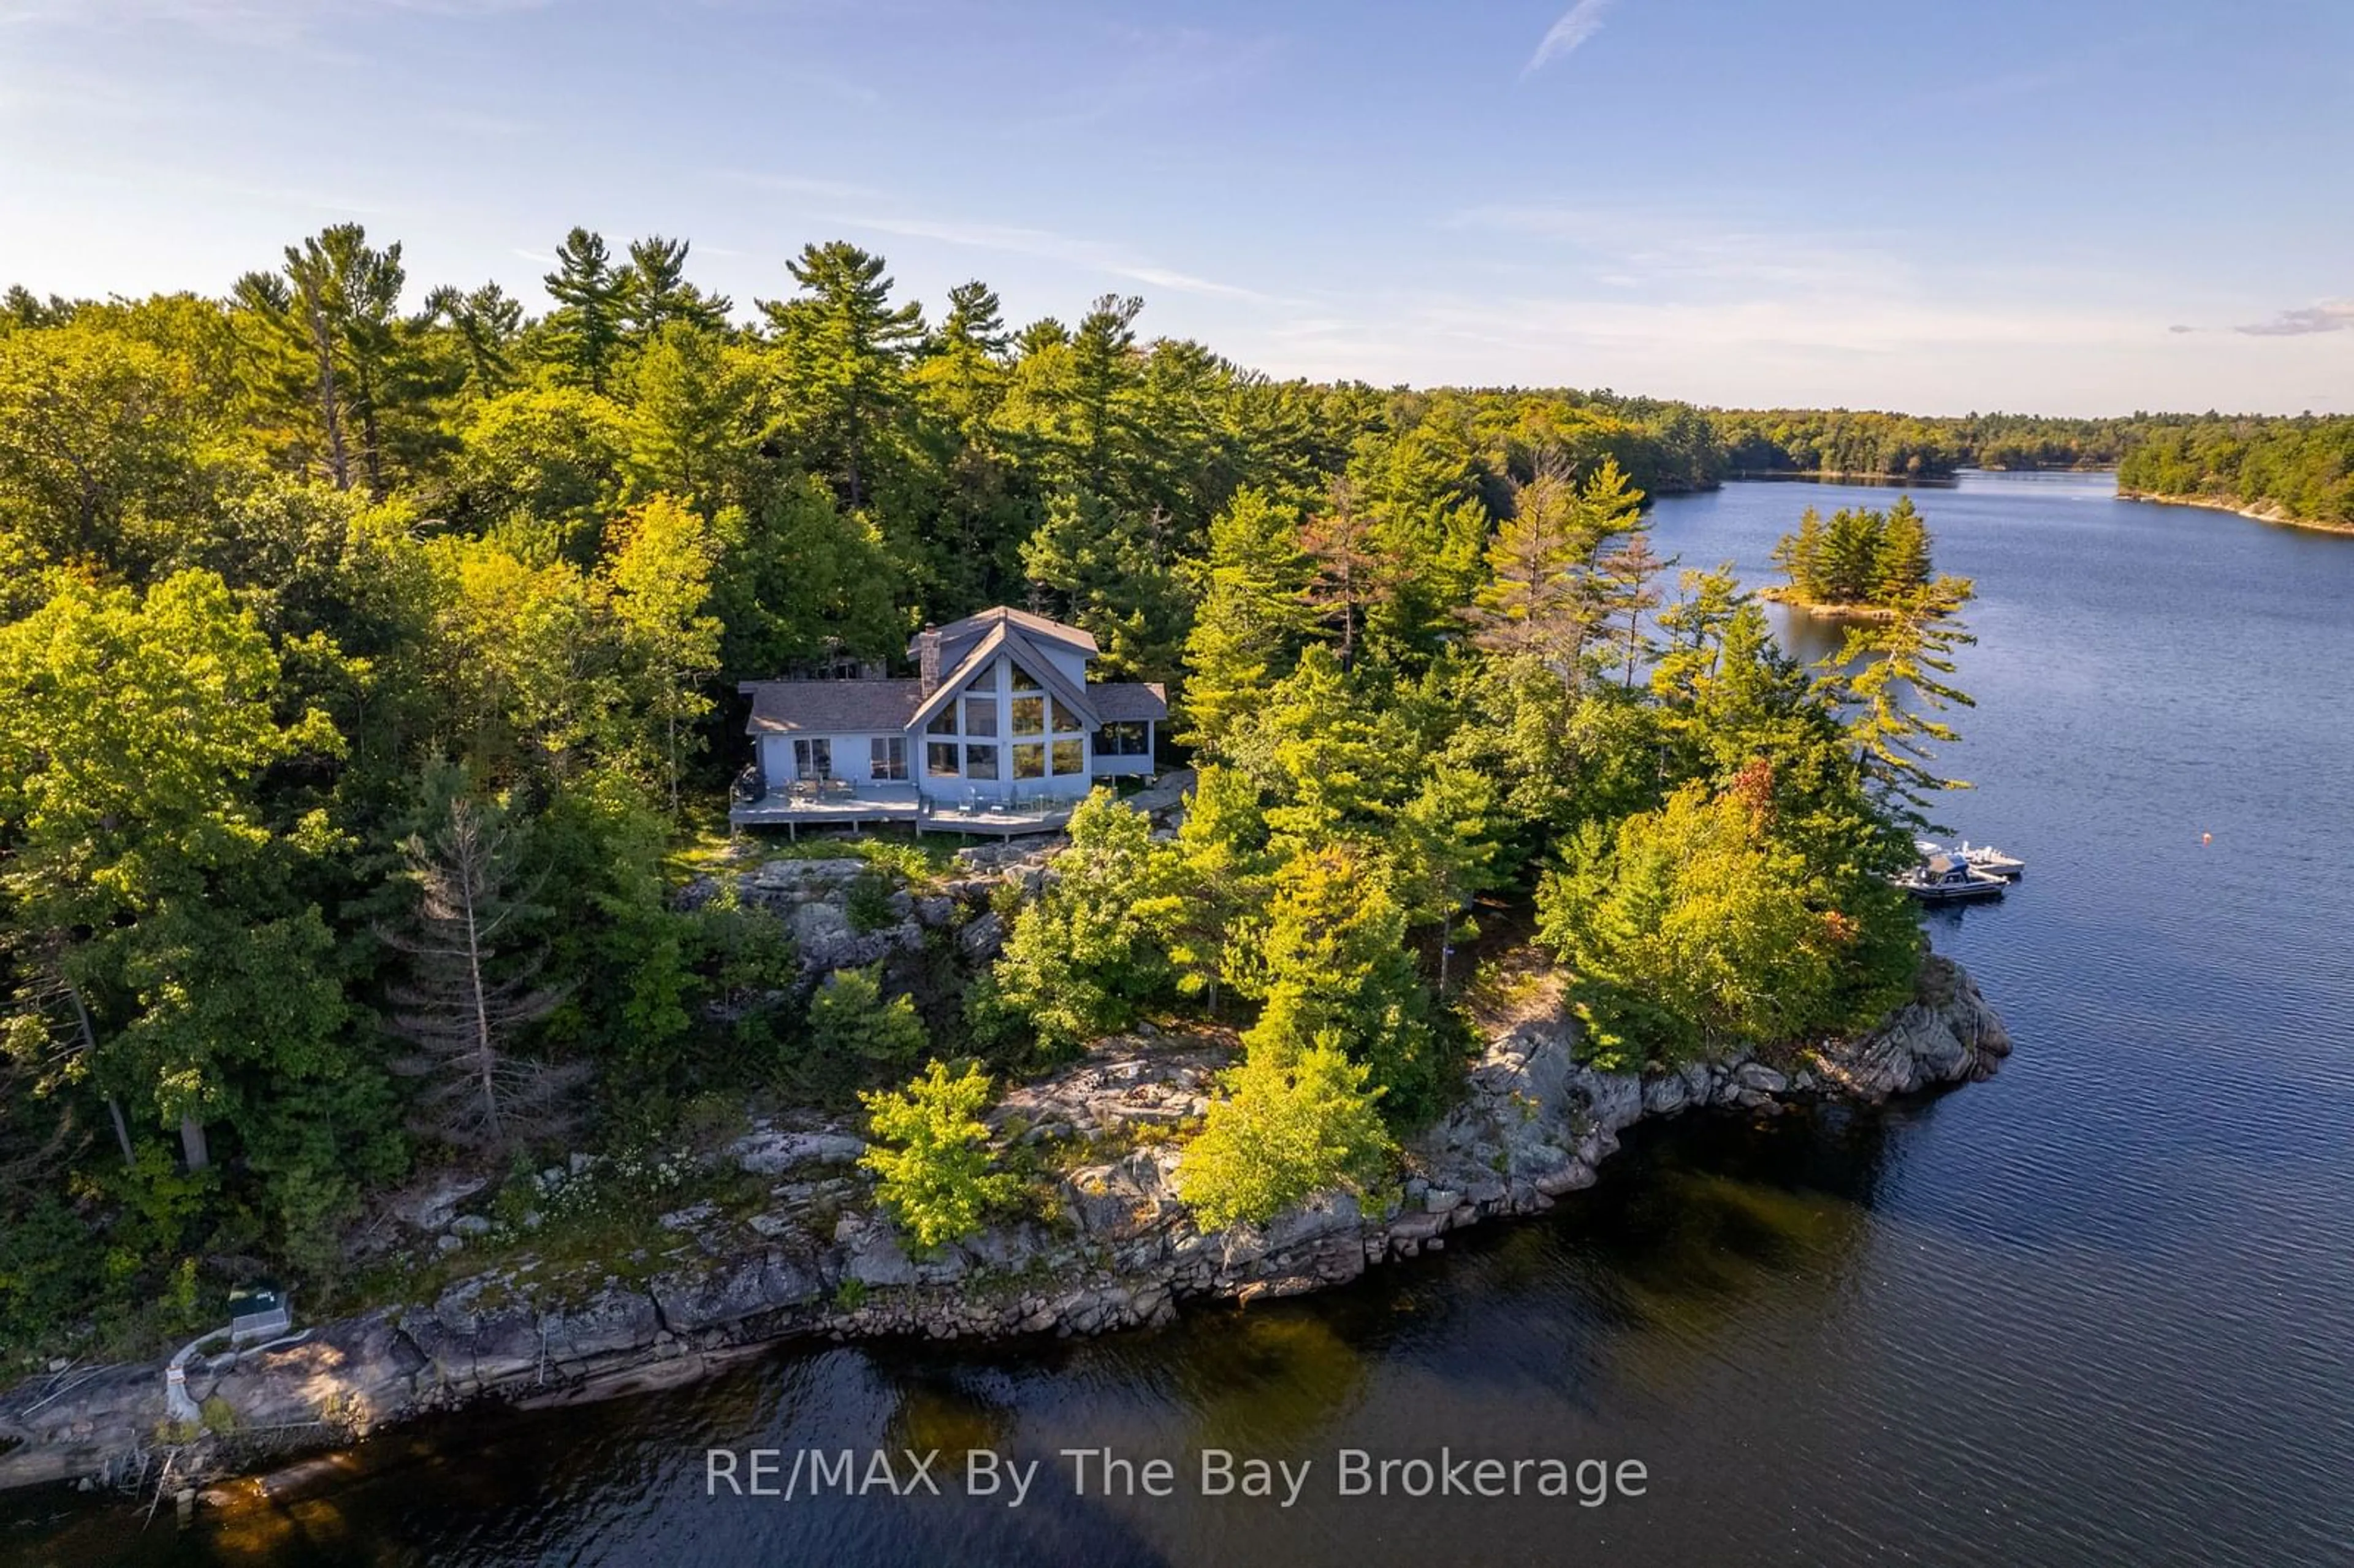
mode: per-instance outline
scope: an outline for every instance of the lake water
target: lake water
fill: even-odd
[[[1198,1308],[1164,1332],[1039,1347],[830,1349],[776,1355],[699,1387],[582,1410],[411,1428],[365,1446],[342,1478],[305,1499],[173,1527],[108,1508],[0,1525],[0,1557],[68,1563],[1277,1563],[1288,1568],[1419,1562],[1842,1564],[2354,1563],[2354,539],[2286,531],[2211,512],[2115,501],[2105,476],[1973,476],[1918,493],[1946,568],[1978,580],[1961,683],[1979,699],[1951,766],[1978,785],[1942,813],[1956,832],[2026,856],[2028,879],[2001,904],[1935,916],[1934,940],[1974,970],[2019,1045],[1995,1080],[1879,1114],[1828,1111],[1763,1125],[1699,1118],[1639,1132],[1596,1188],[1540,1220],[1489,1228],[1337,1294],[1246,1311]],[[1023,1509],[949,1498],[792,1502],[704,1497],[705,1446],[990,1446],[1047,1461]],[[1572,1500],[1340,1500],[1331,1494],[1334,1449],[1427,1455],[1444,1445],[1484,1456],[1639,1458],[1649,1495],[1586,1510]],[[1893,500],[1847,487],[1755,482],[1659,505],[1656,541],[1691,566],[1730,558],[1762,585],[1771,542],[1804,508]],[[1190,1452],[1204,1446],[1317,1464],[1298,1506],[1192,1498]],[[1183,1487],[1168,1500],[1073,1499],[1057,1449],[1104,1446],[1179,1460]]]

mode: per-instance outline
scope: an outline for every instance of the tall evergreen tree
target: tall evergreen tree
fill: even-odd
[[[494,281],[469,292],[446,285],[435,289],[426,297],[426,318],[444,323],[457,334],[462,346],[466,368],[462,389],[469,398],[479,401],[507,391],[514,376],[514,350],[523,324],[522,302],[509,297]]]
[[[1269,687],[1287,674],[1313,618],[1302,596],[1311,571],[1299,544],[1296,514],[1255,489],[1245,489],[1210,524],[1208,556],[1188,572],[1199,601],[1185,647],[1183,712],[1189,723],[1186,743],[1213,750],[1242,716],[1264,700]]]
[[[608,390],[621,341],[631,290],[629,269],[614,265],[603,237],[581,227],[571,229],[557,253],[557,270],[544,276],[544,287],[557,305],[546,320],[552,358],[568,380],[600,395]]]
[[[1370,610],[1387,599],[1390,585],[1384,580],[1383,564],[1374,546],[1372,516],[1358,504],[1354,489],[1345,479],[1336,479],[1303,532],[1300,545],[1316,567],[1304,596],[1328,624],[1337,623],[1341,666],[1345,670],[1354,667],[1361,632]]]
[[[1959,736],[1952,726],[1935,715],[1953,707],[1976,705],[1954,683],[1956,649],[1976,642],[1958,615],[1973,590],[1966,578],[1937,578],[1893,606],[1890,619],[1850,626],[1839,652],[1822,662],[1823,679],[1829,695],[1849,714],[1848,728],[1878,802],[1894,818],[1917,826],[1929,826],[1925,810],[1931,793],[1967,785],[1940,777],[1931,767],[1936,746],[1953,744]]]
[[[1541,656],[1568,681],[1588,633],[1593,608],[1582,591],[1576,571],[1589,545],[1579,524],[1575,490],[1565,471],[1543,466],[1529,482],[1514,488],[1512,510],[1486,552],[1490,574],[1469,613],[1479,645],[1494,653]]]
[[[1874,604],[1900,603],[1930,583],[1933,570],[1929,532],[1909,495],[1902,497],[1888,513],[1881,529],[1873,567],[1871,598]]]
[[[708,295],[684,278],[690,245],[686,240],[653,236],[631,242],[619,303],[628,336],[642,344],[673,322],[713,334],[725,332],[733,302],[722,295]]]
[[[517,1036],[550,1013],[563,998],[561,989],[537,983],[537,959],[510,960],[505,950],[523,905],[514,893],[517,844],[503,812],[457,795],[432,837],[414,834],[401,846],[407,871],[418,892],[412,923],[380,933],[408,961],[408,978],[389,987],[386,1028],[412,1049],[394,1064],[397,1072],[423,1081],[417,1101],[419,1132],[466,1150],[496,1155],[558,1132],[573,1119],[568,1100],[586,1077],[585,1064],[552,1065],[521,1054]]]
[[[892,305],[885,260],[844,242],[809,245],[788,267],[801,291],[788,302],[758,301],[775,341],[785,429],[810,464],[833,477],[846,503],[855,510],[866,503],[875,451],[885,423],[906,400],[906,366],[924,330],[918,304]]]

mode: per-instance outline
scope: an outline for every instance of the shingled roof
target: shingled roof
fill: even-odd
[[[1083,630],[1023,610],[1002,606],[987,609],[936,629],[940,641],[940,657],[944,670],[961,664],[979,642],[999,629],[1012,630],[1040,641],[1058,643],[1092,658],[1100,652],[1095,638]],[[917,643],[911,641],[907,650],[910,659],[917,656]]]
[[[906,730],[924,698],[920,681],[910,679],[785,681],[745,683],[737,689],[753,699],[748,734],[890,732]]]
[[[1087,689],[1102,723],[1165,719],[1168,713],[1164,685],[1158,683],[1092,683]]]
[[[1010,655],[1063,705],[1068,707],[1091,726],[1102,722],[1090,694],[1096,688],[1091,685],[1083,690],[1065,677],[1043,653],[1026,631],[1007,620],[991,624],[978,641],[972,643],[911,716],[911,723],[928,722],[1001,653]]]

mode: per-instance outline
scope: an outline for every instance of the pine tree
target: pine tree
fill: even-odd
[[[994,973],[998,993],[1007,1006],[1028,1019],[1038,1040],[1051,1050],[1069,1049],[1129,1025],[1140,1004],[1166,995],[1172,977],[1156,925],[1154,894],[1163,880],[1149,819],[1098,789],[1074,809],[1068,829],[1070,844],[1052,861],[1054,881],[1017,918]]]
[[[820,1056],[842,1064],[904,1069],[924,1052],[928,1035],[908,995],[884,997],[881,963],[864,968],[834,971],[811,997],[809,1017],[810,1044]]]
[[[1242,490],[1210,523],[1208,556],[1189,573],[1200,599],[1186,644],[1183,711],[1191,726],[1183,742],[1213,751],[1241,717],[1264,700],[1269,687],[1288,673],[1312,619],[1302,595],[1311,568],[1300,546],[1296,515],[1256,489]]]
[[[341,490],[363,479],[373,498],[387,495],[394,476],[387,428],[420,393],[398,306],[405,278],[399,244],[372,249],[360,224],[333,226],[285,250],[281,274],[249,273],[239,281],[234,298],[257,329],[249,364],[263,398],[300,400],[314,420],[326,477]]]
[[[1489,576],[1469,613],[1479,647],[1500,655],[1532,654],[1543,659],[1572,684],[1578,653],[1590,631],[1590,607],[1575,572],[1590,545],[1580,525],[1576,491],[1564,467],[1544,462],[1528,482],[1514,486],[1512,510],[1487,550]]]
[[[544,287],[557,304],[546,321],[553,357],[570,381],[602,395],[606,390],[621,341],[624,312],[631,284],[627,269],[614,267],[602,236],[577,227],[570,231],[557,254],[557,270],[544,276]]]
[[[732,302],[725,296],[706,295],[684,277],[690,242],[654,236],[631,242],[618,303],[630,337],[642,343],[674,322],[714,334],[726,330]]]
[[[1138,374],[1134,323],[1144,303],[1139,296],[1099,295],[1081,322],[1072,339],[1073,387],[1076,412],[1076,465],[1081,482],[1093,493],[1107,493],[1113,471],[1125,456],[1130,435],[1126,417]]]
[[[1172,851],[1158,863],[1162,874],[1154,898],[1138,913],[1159,932],[1179,973],[1179,989],[1188,995],[1202,994],[1210,1017],[1219,1015],[1221,986],[1244,966],[1261,925],[1275,860],[1267,849],[1267,831],[1257,784],[1239,769],[1212,765],[1200,768]]]
[[[1824,598],[1823,556],[1825,529],[1819,511],[1810,505],[1803,513],[1797,531],[1783,535],[1773,551],[1773,561],[1786,571],[1792,589],[1803,601],[1819,602]]]
[[[1875,554],[1871,603],[1887,605],[1903,602],[1929,583],[1933,571],[1929,532],[1909,496],[1904,496],[1887,513]]]
[[[877,1198],[922,1249],[940,1246],[979,1230],[990,1208],[1012,1202],[1020,1188],[1012,1174],[995,1171],[987,1144],[989,1128],[979,1117],[989,1102],[991,1081],[975,1066],[952,1078],[944,1064],[936,1060],[902,1092],[869,1092],[860,1096],[869,1113],[872,1145],[860,1162],[878,1174]]]
[[[425,318],[445,323],[460,336],[466,362],[463,394],[479,402],[497,396],[509,388],[514,376],[513,351],[522,326],[523,307],[493,281],[468,293],[447,284],[431,291],[425,302]]]
[[[802,450],[805,462],[835,477],[845,503],[854,510],[865,504],[875,449],[887,421],[906,399],[906,366],[924,330],[921,309],[915,303],[894,307],[885,260],[843,241],[809,245],[787,267],[801,291],[789,302],[759,301],[776,344],[785,429]]]
[[[1325,1191],[1369,1191],[1390,1164],[1397,1148],[1380,1117],[1381,1089],[1369,1084],[1372,1072],[1327,1038],[1299,1051],[1270,1045],[1252,1046],[1241,1065],[1221,1075],[1222,1096],[1211,1102],[1202,1130],[1183,1150],[1176,1177],[1178,1191],[1207,1232],[1246,1223],[1263,1223]]]
[[[754,487],[758,431],[757,387],[741,352],[726,345],[716,333],[682,319],[656,329],[637,358],[628,419],[630,428],[629,478],[631,493],[642,497],[662,490],[695,502],[708,514],[745,499]]]
[[[1390,867],[1376,855],[1342,839],[1297,854],[1276,873],[1256,991],[1264,1000],[1260,1018],[1245,1037],[1246,1048],[1301,1051],[1331,1043],[1371,1068],[1371,1083],[1384,1091],[1391,1114],[1409,1118],[1427,1108],[1440,1081],[1437,1043],[1427,1022],[1427,999],[1405,943],[1408,915],[1394,893]]]
[[[557,1132],[570,1123],[567,1101],[587,1075],[586,1064],[555,1065],[524,1056],[515,1050],[516,1036],[553,1011],[563,999],[563,989],[535,984],[538,960],[504,963],[502,952],[524,907],[512,890],[516,845],[503,814],[458,795],[450,801],[446,821],[429,839],[416,833],[402,844],[403,862],[419,895],[412,926],[379,935],[408,959],[408,978],[387,988],[387,1030],[412,1049],[391,1065],[398,1074],[424,1081],[417,1098],[418,1131],[463,1149],[496,1155]]]
[[[1850,627],[1840,651],[1819,666],[1827,697],[1848,714],[1847,727],[1874,797],[1892,816],[1917,827],[1925,827],[1927,797],[1938,790],[1968,786],[1941,778],[1930,766],[1935,747],[1955,743],[1959,734],[1936,715],[1956,706],[1975,706],[1974,700],[1953,683],[1956,649],[1976,642],[1957,613],[1974,591],[1967,580],[1948,577],[1935,579],[1892,606],[1890,619]]]
[[[1054,606],[1062,620],[1093,633],[1102,650],[1101,668],[1106,673],[1131,679],[1165,681],[1178,674],[1188,605],[1177,571],[1166,514],[1123,509],[1086,490],[1055,497],[1048,505],[1046,517],[1021,547],[1022,566],[1034,588],[1034,603]]]
[[[1614,636],[1626,689],[1633,690],[1636,673],[1643,660],[1657,653],[1657,646],[1645,635],[1645,619],[1662,603],[1662,595],[1654,584],[1659,575],[1676,563],[1673,559],[1662,560],[1651,550],[1648,531],[1638,528],[1629,534],[1622,545],[1602,556],[1596,567],[1597,599],[1606,620],[1620,623]]]
[[[1443,761],[1433,767],[1417,791],[1396,813],[1393,836],[1400,890],[1414,927],[1437,927],[1440,954],[1436,984],[1442,998],[1448,989],[1455,944],[1478,935],[1478,924],[1468,915],[1474,900],[1509,882],[1500,835],[1503,828],[1496,782],[1485,774]]]
[[[1315,573],[1305,592],[1305,599],[1329,624],[1337,620],[1341,666],[1344,671],[1353,667],[1360,632],[1369,609],[1385,600],[1389,590],[1382,577],[1380,557],[1373,546],[1371,516],[1358,505],[1353,486],[1346,479],[1337,479],[1331,485],[1325,503],[1309,522],[1299,543],[1315,566]]]
[[[1838,605],[1860,605],[1869,602],[1884,522],[1882,514],[1861,508],[1847,508],[1835,513],[1825,534],[1820,553],[1820,575],[1823,598],[1819,601]]]

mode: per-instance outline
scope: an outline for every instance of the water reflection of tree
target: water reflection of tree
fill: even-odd
[[[1879,1113],[1828,1106],[1759,1125],[1718,1121],[1667,1129],[1640,1139],[1621,1181],[1606,1182],[1589,1215],[1572,1221],[1572,1234],[1590,1255],[1589,1281],[1599,1312],[1619,1326],[1613,1359],[1616,1374],[1651,1388],[1683,1384],[1722,1361],[1733,1342],[1814,1330],[1856,1291],[1876,1231],[1874,1213],[1893,1160],[1889,1122]]]
[[[1302,1451],[1321,1433],[1356,1406],[1363,1393],[1370,1361],[1380,1353],[1363,1344],[1322,1302],[1301,1300],[1243,1309],[1208,1308],[1187,1346],[1176,1392],[1193,1418],[1193,1444],[1269,1456]]]

